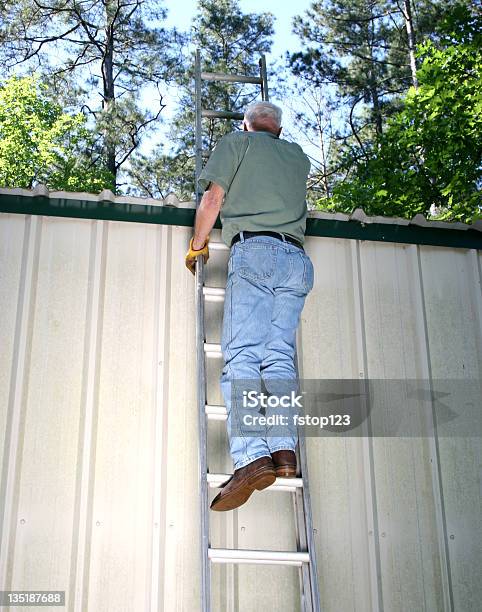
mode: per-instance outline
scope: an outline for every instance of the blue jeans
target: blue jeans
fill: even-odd
[[[296,345],[296,332],[306,296],[312,290],[314,279],[314,269],[310,258],[302,249],[285,240],[281,234],[279,238],[263,235],[245,238],[241,232],[241,239],[231,247],[225,297],[221,346],[225,364],[221,374],[220,381],[228,416],[227,428],[231,453],[236,470],[255,460],[278,450],[295,450],[297,442],[297,432],[292,430],[285,436],[270,435],[269,427],[255,435],[243,435],[235,422],[239,415],[237,410],[232,409],[232,382],[240,380],[262,381],[268,390],[270,379],[293,381],[297,379],[294,357]]]

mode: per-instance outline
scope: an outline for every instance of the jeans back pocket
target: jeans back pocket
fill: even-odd
[[[241,245],[238,251],[239,255],[239,275],[245,279],[257,281],[265,280],[273,276],[276,270],[277,252],[276,247],[264,244],[256,243],[252,243],[247,245]]]

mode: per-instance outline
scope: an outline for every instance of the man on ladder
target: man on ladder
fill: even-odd
[[[211,509],[219,511],[231,510],[244,504],[255,490],[261,490],[271,485],[277,477],[296,477],[296,428],[291,428],[280,436],[279,429],[265,435],[246,433],[239,425],[240,414],[233,405],[232,385],[237,381],[275,380],[292,381],[297,377],[294,360],[297,328],[306,297],[313,287],[314,277],[313,264],[303,248],[307,214],[306,197],[306,182],[310,166],[309,159],[298,145],[279,138],[281,131],[281,109],[266,101],[249,105],[244,114],[244,130],[226,135],[217,144],[199,178],[199,183],[206,189],[196,214],[194,232],[186,258],[186,265],[194,274],[196,258],[202,256],[205,263],[209,256],[209,235],[219,213],[222,225],[222,239],[230,248],[225,296],[221,345],[225,364],[220,379],[228,417],[227,425],[231,452],[235,470],[211,504]]]

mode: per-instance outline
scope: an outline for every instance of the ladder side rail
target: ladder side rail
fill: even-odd
[[[310,562],[309,567],[312,601],[312,607],[315,612],[321,612],[321,606],[318,579],[316,555],[313,526],[311,499],[309,484],[309,478],[307,462],[306,443],[303,429],[298,426],[298,447],[301,473],[303,480],[302,496],[304,509],[304,516],[306,531],[307,547],[310,557]],[[298,378],[299,374],[298,353],[296,349],[295,354],[295,367]]]
[[[202,596],[202,612],[210,612],[210,582],[209,543],[208,487],[207,478],[207,427],[205,411],[206,399],[206,374],[204,348],[204,308],[202,291],[204,270],[204,263],[198,260],[196,264],[195,280],[196,290],[196,348],[198,363],[197,379],[198,397],[199,448],[199,470],[200,500],[201,508],[200,514],[201,536],[201,560],[202,582],[201,588]]]
[[[301,490],[292,492],[292,498],[295,522],[297,550],[302,550],[309,551],[306,535],[306,524],[304,514],[304,505]],[[311,577],[309,570],[308,564],[304,563],[299,569],[300,593],[301,612],[314,612],[312,606],[312,598],[310,581]]]
[[[259,60],[260,76],[262,82],[261,85],[262,101],[269,101],[269,92],[268,87],[267,74],[266,59],[264,53]]]
[[[201,536],[200,540],[201,556],[201,584],[202,612],[211,612],[211,570],[209,558],[209,520],[207,470],[207,422],[205,412],[205,406],[207,402],[206,367],[204,345],[205,338],[203,286],[204,282],[204,260],[198,257],[195,268],[196,335],[198,411],[199,441],[199,476],[200,498],[200,520]],[[197,49],[195,68],[195,96],[196,114],[195,137],[196,156],[195,179],[196,207],[198,209],[201,199],[201,194],[198,179],[202,169],[202,143],[201,94],[201,70],[200,53]]]
[[[295,515],[295,522],[298,547],[302,550],[307,550],[311,557],[311,552],[309,548],[305,503],[303,498],[302,491],[295,491],[293,496],[293,503]],[[299,571],[300,577],[300,585],[301,607],[301,612],[315,612],[313,605],[313,596],[311,580],[312,578],[310,568],[307,564],[303,564]],[[297,455],[297,464],[303,480],[303,485],[305,482],[305,476],[301,468],[300,449],[300,443],[298,442]],[[297,356],[296,341],[295,343],[295,351],[294,360],[297,383],[299,384],[299,374]],[[302,433],[298,427],[298,440],[300,440]]]
[[[199,206],[201,198],[201,191],[198,183],[198,179],[202,169],[202,119],[201,96],[201,68],[200,51],[196,49],[195,72],[195,150],[196,154],[195,159],[195,183],[196,207]]]

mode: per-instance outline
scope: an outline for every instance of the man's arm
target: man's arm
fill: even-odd
[[[215,182],[211,182],[210,187],[204,193],[201,201],[196,213],[194,231],[194,237],[192,245],[193,249],[197,250],[202,248],[207,238],[215,223],[223,202],[225,192],[223,188]]]

